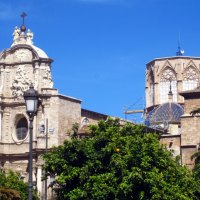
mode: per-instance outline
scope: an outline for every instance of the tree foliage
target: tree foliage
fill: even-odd
[[[17,191],[13,189],[0,188],[0,200],[20,200],[20,193]]]
[[[92,137],[80,140],[76,139],[72,139],[72,141],[65,141],[63,145],[54,148],[51,152],[44,156],[45,164],[44,168],[47,172],[46,176],[54,174],[56,178],[51,186],[57,192],[57,199],[84,200],[90,199],[101,200],[133,200],[156,200],[160,199],[165,200],[187,200],[198,199],[199,191],[198,183],[194,179],[191,172],[184,167],[181,166],[177,160],[173,159],[171,153],[164,147],[159,144],[159,135],[148,132],[144,126],[134,125],[128,123],[123,126],[120,125],[118,120],[109,119],[106,121],[100,121],[98,125],[92,125],[90,129]]]
[[[21,179],[20,178],[20,174],[14,172],[10,170],[8,173],[2,172],[0,172],[0,200],[27,200],[28,198],[28,185]],[[34,191],[33,196],[33,200],[34,200],[38,199],[36,194]]]

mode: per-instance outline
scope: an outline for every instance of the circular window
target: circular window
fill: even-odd
[[[16,126],[16,136],[17,140],[24,140],[26,138],[28,130],[28,123],[25,117],[24,117],[22,118],[21,118],[18,122]]]

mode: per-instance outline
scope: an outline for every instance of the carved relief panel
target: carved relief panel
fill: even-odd
[[[32,61],[32,52],[30,50],[26,49],[19,49],[15,51],[14,56],[14,61],[16,62],[31,61]]]
[[[46,88],[53,88],[53,83],[52,79],[51,74],[50,66],[46,66],[46,67],[43,72],[43,87]]]
[[[16,74],[12,83],[11,89],[12,91],[12,95],[16,97],[22,96],[25,90],[26,91],[28,89],[31,82],[31,69],[28,67],[24,65],[20,65],[17,67]]]
[[[30,61],[31,62],[33,57],[32,52],[30,50],[23,48],[22,49],[18,49],[14,52],[12,53],[8,53],[8,52],[4,54],[2,58],[1,57],[1,62],[9,63],[22,62],[26,62]]]

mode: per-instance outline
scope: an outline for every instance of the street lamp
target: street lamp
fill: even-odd
[[[26,110],[29,117],[29,152],[29,193],[29,200],[32,200],[32,190],[33,186],[32,175],[32,160],[33,158],[32,153],[32,149],[33,131],[33,120],[35,115],[36,115],[38,107],[38,92],[34,89],[33,84],[31,84],[29,89],[28,90],[24,92],[24,97],[26,106]]]

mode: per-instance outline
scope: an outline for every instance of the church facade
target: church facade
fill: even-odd
[[[31,83],[39,93],[40,103],[37,114],[34,118],[33,131],[33,180],[38,190],[41,200],[44,196],[44,182],[41,181],[42,173],[42,166],[43,162],[41,156],[49,148],[62,144],[65,139],[70,139],[69,131],[75,123],[79,123],[80,127],[79,129],[80,137],[85,135],[87,125],[96,123],[102,119],[104,120],[109,116],[81,108],[81,100],[72,97],[61,95],[56,88],[54,88],[51,74],[52,60],[44,51],[33,44],[33,33],[23,25],[21,28],[15,28],[13,35],[13,42],[10,48],[5,50],[0,53],[0,169],[11,169],[19,172],[22,178],[28,182],[28,164],[29,148],[28,119],[23,94],[29,87]],[[179,155],[181,159],[181,163],[192,169],[194,162],[190,157],[199,149],[200,137],[200,116],[192,116],[190,113],[193,109],[200,108],[200,88],[198,88],[200,79],[200,57],[183,56],[179,54],[178,56],[154,59],[146,65],[146,125],[163,133],[161,136],[161,143],[165,144],[169,150],[173,150],[174,155]],[[46,139],[48,139],[48,146],[46,146]]]
[[[24,92],[29,88],[30,84],[33,84],[35,90],[37,90],[39,94],[40,104],[37,114],[34,118],[33,125],[33,181],[38,190],[41,199],[43,199],[44,191],[44,182],[41,181],[42,173],[42,166],[43,162],[40,155],[45,152],[45,149],[62,144],[65,139],[69,139],[69,131],[75,122],[80,125],[80,134],[85,132],[84,127],[91,123],[96,123],[101,119],[106,119],[108,115],[105,115],[81,108],[81,100],[71,97],[59,94],[58,90],[53,87],[53,82],[51,74],[51,69],[53,60],[47,56],[47,55],[44,51],[33,44],[33,33],[22,24],[21,28],[15,28],[13,35],[13,42],[10,48],[5,50],[0,53],[0,169],[11,169],[19,172],[24,180],[28,182],[28,159],[29,151],[28,116],[26,112],[25,102],[23,96]],[[46,146],[46,139],[48,139],[48,146]]]

